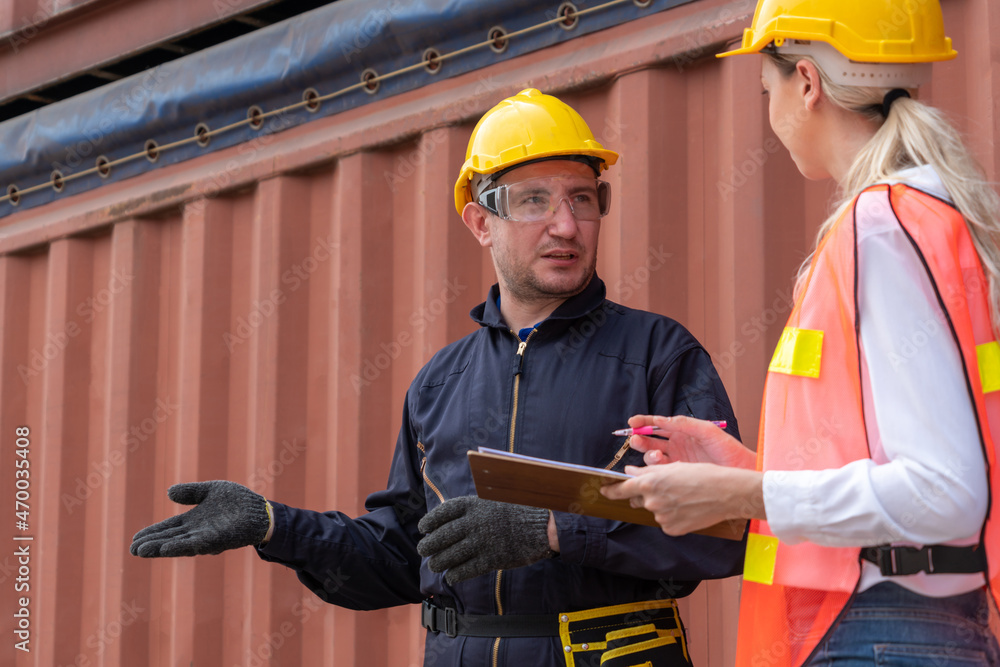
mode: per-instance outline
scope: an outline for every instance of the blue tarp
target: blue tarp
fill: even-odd
[[[511,33],[555,18],[561,1],[557,0],[339,0],[323,7],[88,92],[0,123],[0,195],[13,183],[20,189],[48,182],[54,169],[66,176],[92,168],[98,155],[114,160],[142,151],[147,139],[162,145],[191,137],[200,122],[213,130],[245,119],[252,104],[266,112],[300,102],[305,89],[312,88],[325,95],[360,82],[363,70],[372,69],[381,75],[417,63],[429,47],[443,55],[486,40],[489,30],[497,25]],[[0,201],[0,216],[171,164],[384,98],[580,36],[694,0],[651,0],[645,8],[634,2],[623,2],[581,17],[571,31],[554,24],[510,40],[503,54],[482,47],[447,61],[439,72],[431,75],[422,68],[380,82],[374,95],[358,89],[323,102],[315,114],[302,108],[268,118],[260,130],[245,126],[213,136],[206,148],[193,143],[161,153],[155,163],[141,158],[115,166],[107,179],[93,173],[66,183],[61,194],[49,187],[21,196],[18,207]],[[605,4],[606,0],[580,0],[574,3],[579,11]]]

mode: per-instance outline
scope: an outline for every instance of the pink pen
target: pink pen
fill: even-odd
[[[662,436],[657,436],[653,433],[662,429],[656,426],[644,426],[636,428],[628,428],[616,430],[612,434],[616,436],[628,436],[637,435],[662,438]],[[726,421],[714,421],[710,422],[720,428],[724,429],[728,426]]]

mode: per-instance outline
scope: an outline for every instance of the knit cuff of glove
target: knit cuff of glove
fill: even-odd
[[[545,509],[524,507],[525,511],[522,520],[526,528],[525,535],[530,542],[528,546],[532,547],[533,555],[537,555],[538,559],[552,558],[558,554],[550,548],[548,536],[548,526],[550,511]]]
[[[273,535],[270,534],[271,530],[274,525],[274,518],[273,509],[269,501],[265,497],[264,503],[268,521],[268,526],[265,532],[265,536],[258,544],[259,547],[263,547],[267,545]]]
[[[245,510],[246,511],[247,525],[251,529],[250,535],[252,539],[252,545],[259,545],[264,542],[271,524],[271,517],[267,504],[267,500],[259,496],[260,502],[249,503]]]

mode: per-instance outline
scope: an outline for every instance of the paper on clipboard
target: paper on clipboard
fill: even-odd
[[[468,456],[478,496],[487,499],[650,526],[659,527],[652,513],[644,508],[634,508],[625,500],[610,500],[598,492],[601,486],[631,478],[628,474],[575,464],[563,463],[481,447],[479,451],[469,451]],[[700,534],[741,541],[745,530],[746,521],[726,521],[696,532]]]

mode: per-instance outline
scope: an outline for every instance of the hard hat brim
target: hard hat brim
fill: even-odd
[[[828,44],[850,60],[861,63],[895,63],[902,64],[940,62],[955,59],[959,53],[951,47],[951,40],[945,37],[945,42],[947,50],[943,52],[923,54],[902,53],[892,54],[870,54],[856,53],[847,51],[843,45],[821,35],[809,33],[784,32],[780,34],[769,32],[754,40],[755,35],[751,33],[752,29],[746,29],[741,47],[717,54],[716,58],[759,53],[771,43],[776,43],[780,46],[781,42],[787,39],[820,42]]]
[[[716,54],[715,58],[724,58],[737,55],[753,54],[760,53],[763,47],[758,48],[756,47],[742,47],[740,48],[725,52]]]

